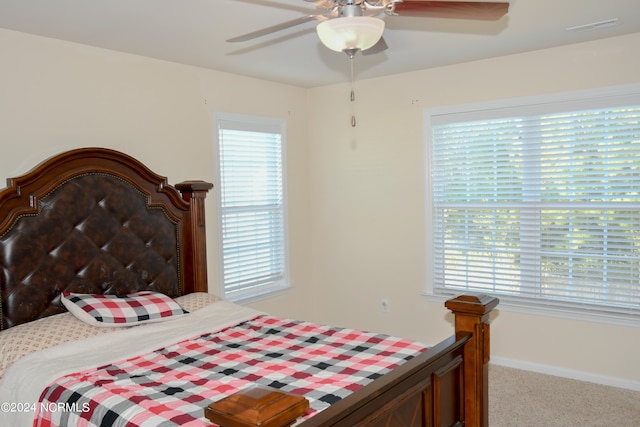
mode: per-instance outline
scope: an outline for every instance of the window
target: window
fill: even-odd
[[[428,111],[426,116],[430,166],[429,176],[431,225],[429,254],[432,273],[429,293],[444,296],[468,291],[495,294],[508,304],[536,310],[546,309],[566,313],[588,313],[589,318],[640,321],[640,86],[576,93],[561,97],[537,98]]]
[[[222,286],[222,293],[229,301],[259,297],[288,287],[288,260],[286,238],[286,206],[284,186],[284,121],[223,114],[218,114],[216,118],[218,139],[217,150],[219,169],[219,219]]]

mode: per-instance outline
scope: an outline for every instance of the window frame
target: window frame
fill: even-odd
[[[434,211],[432,171],[432,128],[440,121],[460,122],[501,117],[496,113],[509,110],[509,116],[517,116],[521,110],[529,114],[534,110],[544,113],[576,110],[573,106],[579,103],[580,110],[601,107],[614,107],[628,105],[640,105],[640,84],[631,84],[570,92],[505,99],[430,108],[424,109],[425,173],[426,262],[426,288],[424,293],[429,299],[440,301],[447,299],[448,295],[435,289],[434,278],[434,235],[433,231]],[[501,300],[502,309],[521,313],[552,316],[566,318],[636,326],[640,325],[640,314],[626,311],[613,312],[562,304],[543,300],[531,302],[500,294],[496,294]],[[453,120],[454,116],[458,116],[461,120]]]
[[[218,184],[216,188],[216,201],[218,244],[218,269],[219,283],[218,287],[220,296],[228,300],[238,303],[249,303],[269,298],[285,293],[291,288],[290,279],[290,259],[288,229],[287,176],[286,165],[286,121],[282,119],[251,115],[220,112],[214,114],[214,159],[216,167],[216,177]],[[223,235],[223,190],[221,156],[220,149],[221,145],[220,134],[221,129],[231,129],[230,125],[224,128],[225,123],[233,123],[237,125],[232,129],[279,134],[280,138],[281,184],[282,200],[279,207],[282,231],[281,237],[282,263],[282,277],[276,281],[259,285],[252,290],[242,290],[235,293],[229,292],[225,285],[225,259]]]

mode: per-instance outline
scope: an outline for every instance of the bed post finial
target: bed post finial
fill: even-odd
[[[488,427],[488,366],[490,351],[490,336],[489,315],[499,302],[498,298],[486,295],[462,295],[445,302],[445,306],[455,314],[455,328],[456,334],[465,333],[471,333],[473,337],[465,344],[464,355],[464,380],[465,384],[464,409],[465,427]]]
[[[204,200],[208,192],[214,185],[204,181],[186,181],[175,185],[180,192],[184,200],[190,202],[191,206],[190,210],[189,233],[191,237],[190,248],[185,248],[185,252],[188,252],[192,259],[192,263],[186,263],[185,267],[189,265],[193,266],[192,271],[185,271],[186,279],[184,293],[197,292],[208,292],[207,264],[206,245],[205,212]]]

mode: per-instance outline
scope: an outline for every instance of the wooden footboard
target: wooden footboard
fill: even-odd
[[[496,297],[463,295],[447,301],[444,305],[455,314],[455,334],[417,357],[299,425],[301,427],[326,427],[330,426],[353,427],[368,426],[373,427],[392,426],[415,427],[448,426],[488,427],[488,396],[489,326],[489,314],[498,303]]]

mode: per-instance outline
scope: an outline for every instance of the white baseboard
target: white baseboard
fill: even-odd
[[[555,376],[594,383],[615,387],[633,390],[640,391],[640,381],[630,380],[602,375],[581,371],[541,364],[494,356],[492,354],[491,359],[491,363],[497,365]]]

